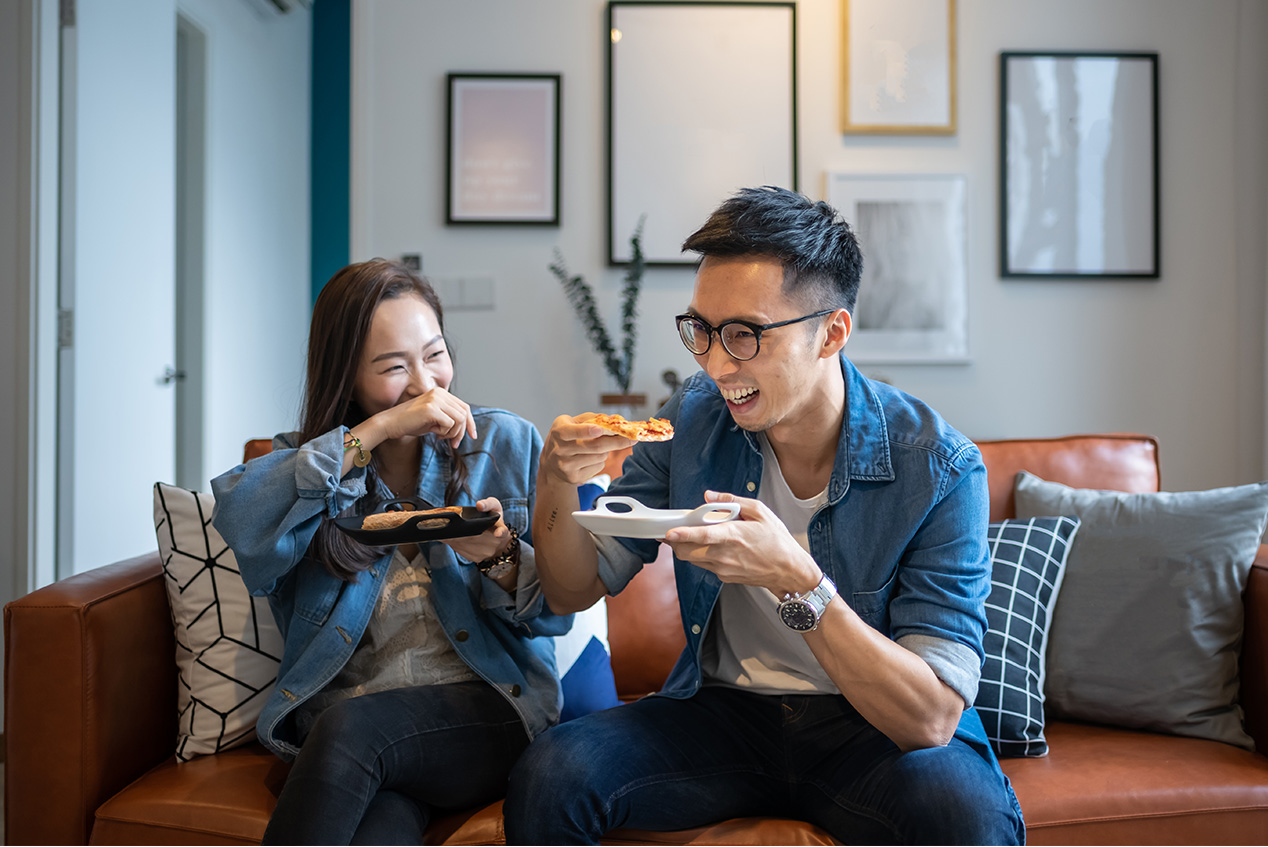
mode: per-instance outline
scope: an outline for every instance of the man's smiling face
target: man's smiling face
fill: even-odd
[[[707,352],[694,358],[717,385],[736,424],[749,431],[765,431],[786,422],[794,422],[813,409],[819,398],[826,324],[834,318],[827,316],[762,332],[759,351],[754,359],[739,362],[724,349],[716,333]],[[761,325],[800,317],[813,309],[786,296],[783,291],[784,269],[780,261],[763,255],[738,257],[705,257],[698,271],[689,312],[715,327],[736,318]]]

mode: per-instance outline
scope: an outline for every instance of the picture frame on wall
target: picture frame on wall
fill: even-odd
[[[855,233],[865,259],[854,317],[853,329],[845,351],[853,362],[883,364],[959,364],[969,362],[968,335],[967,188],[963,175],[876,175],[833,172],[827,175],[827,201],[839,211]]]
[[[1001,98],[1000,111],[1000,267],[1004,278],[1158,279],[1160,275],[1159,134],[1158,129],[1158,54],[1154,52],[1003,52],[1000,57]]]
[[[447,131],[446,220],[448,224],[501,224],[560,225],[560,104],[561,74],[451,73],[447,75]]]
[[[608,247],[609,265],[625,265],[632,259],[630,237],[645,215],[641,244],[647,265],[691,266],[696,257],[682,255],[681,244],[721,202],[742,188],[769,184],[797,190],[796,47],[796,4],[792,2],[678,2],[611,0],[607,6],[607,91]]]
[[[956,69],[956,0],[841,0],[842,34],[841,132],[852,134],[949,135],[957,132]]]

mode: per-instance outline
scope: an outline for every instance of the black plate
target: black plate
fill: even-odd
[[[432,541],[478,535],[495,525],[500,516],[497,512],[483,512],[474,507],[462,507],[461,513],[449,512],[424,516],[392,528],[373,530],[362,529],[364,515],[338,518],[334,520],[336,527],[363,544],[384,546]],[[422,511],[433,507],[405,497],[382,503],[373,513],[407,510]],[[444,521],[443,525],[422,528],[420,524],[438,521]]]

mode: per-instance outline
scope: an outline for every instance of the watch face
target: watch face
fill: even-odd
[[[779,609],[780,618],[787,627],[799,632],[809,632],[817,627],[818,619],[812,607],[803,601],[799,600],[789,600],[780,604]]]

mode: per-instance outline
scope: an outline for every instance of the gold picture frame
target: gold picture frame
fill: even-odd
[[[841,0],[842,28],[841,131],[846,134],[953,135],[957,129],[956,54],[956,0]]]

